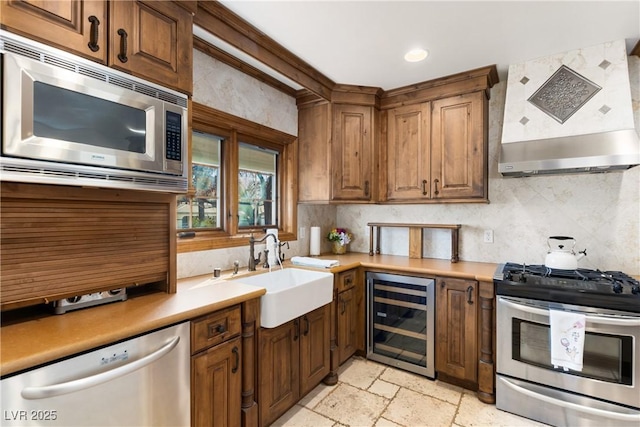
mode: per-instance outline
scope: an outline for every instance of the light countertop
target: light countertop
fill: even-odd
[[[264,288],[247,285],[229,279],[231,272],[223,272],[221,278],[213,279],[211,274],[179,280],[177,294],[156,293],[134,297],[127,300],[70,312],[60,315],[51,315],[3,325],[0,331],[0,375],[6,375],[30,368],[97,347],[102,346],[159,328],[195,318],[251,299],[258,298],[266,292]],[[327,254],[317,258],[338,260],[340,265],[329,270],[336,273],[360,266],[401,272],[453,277],[491,282],[497,264],[461,261],[457,263],[436,259],[412,259],[402,256],[380,255],[370,256],[365,253],[349,253],[342,255]],[[285,262],[285,268],[293,265],[289,262]],[[244,267],[240,275],[247,274]]]

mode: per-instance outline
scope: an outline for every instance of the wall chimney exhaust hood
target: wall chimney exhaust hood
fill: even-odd
[[[518,177],[545,174],[590,173],[627,169],[640,163],[640,142],[634,123],[626,48],[624,39],[546,57],[509,66],[504,121],[499,166],[501,175]]]

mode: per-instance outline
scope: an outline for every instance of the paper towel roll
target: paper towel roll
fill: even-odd
[[[311,226],[310,229],[310,255],[315,256],[320,255],[321,241],[321,228],[317,226]]]
[[[266,249],[269,250],[268,257],[268,262],[271,267],[276,266],[278,263],[277,259],[278,251],[278,244],[276,243],[278,240],[278,228],[271,228],[266,231],[267,234],[274,234],[276,242],[271,238],[267,238],[266,243]]]

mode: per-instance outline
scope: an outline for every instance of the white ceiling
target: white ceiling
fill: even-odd
[[[505,79],[509,65],[548,55],[619,39],[626,39],[629,52],[640,38],[640,0],[626,1],[520,1],[514,0],[492,1],[390,1],[361,0],[353,1],[315,0],[220,0],[221,3],[336,83],[378,87],[388,90],[493,64],[497,65],[501,81]],[[402,59],[405,52],[416,47],[427,48],[429,57],[420,63],[407,63]]]

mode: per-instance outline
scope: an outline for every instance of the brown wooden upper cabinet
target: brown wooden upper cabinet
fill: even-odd
[[[421,104],[403,106],[389,110],[387,116],[387,200],[407,200],[429,198],[431,181],[430,136],[431,119],[430,121],[431,105],[429,101]]]
[[[332,200],[365,201],[372,201],[374,159],[373,108],[368,106],[339,104],[334,106],[333,114],[332,155],[332,181],[333,185]]]
[[[387,91],[369,87],[336,85],[330,100],[323,100],[307,91],[299,94],[297,101],[299,112],[299,203],[427,203],[488,202],[488,107],[489,89],[498,81],[497,68],[493,65],[445,77]]]
[[[11,0],[0,2],[0,17],[3,28],[56,47],[168,87],[190,94],[192,90],[192,12],[171,1],[132,1],[60,0],[54,1]]]
[[[379,111],[377,107],[379,89],[375,88],[338,85],[334,92],[332,101],[322,100],[308,93],[298,97],[297,102],[299,111],[298,122],[299,161],[298,176],[298,201],[302,203],[369,203],[377,201],[377,132]]]
[[[487,155],[486,116],[487,100],[483,91],[470,93],[412,105],[406,105],[389,110],[387,114],[387,202],[423,202],[487,200]]]

